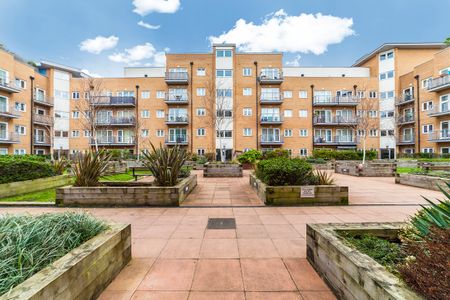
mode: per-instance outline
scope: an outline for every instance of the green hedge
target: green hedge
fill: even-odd
[[[237,160],[242,164],[247,163],[254,164],[256,161],[261,159],[263,155],[262,154],[260,151],[252,149],[238,156]]]
[[[36,159],[36,157],[10,156],[0,156],[0,184],[12,182],[22,181],[36,179],[46,177],[55,176],[56,174],[53,167],[51,163],[44,160]]]
[[[333,159],[338,160],[362,160],[363,155],[363,151],[361,150],[356,151],[352,150],[340,150],[320,149],[314,149],[313,152],[313,158],[317,159],[321,158],[322,159],[329,160]],[[366,160],[371,160],[376,159],[378,155],[377,151],[373,150],[366,150]]]
[[[25,154],[23,155],[1,155],[0,158],[2,160],[28,160],[45,162],[46,161],[50,159],[45,155],[39,155]]]
[[[263,182],[269,185],[277,186],[292,185],[313,185],[317,183],[317,179],[313,173],[312,166],[303,159],[297,158],[292,159],[283,157],[279,157],[270,159],[259,161],[257,165],[256,176]]]

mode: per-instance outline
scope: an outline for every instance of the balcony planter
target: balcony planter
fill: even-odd
[[[395,181],[396,184],[400,184],[417,187],[426,189],[439,191],[438,185],[442,187],[446,187],[446,183],[450,183],[450,178],[444,178],[432,176],[413,174],[396,174]]]
[[[96,299],[101,293],[126,265],[131,259],[131,225],[125,225],[111,224],[111,228],[86,242],[68,253],[47,267],[43,269],[14,288],[9,292],[0,297],[2,299]]]
[[[205,177],[242,177],[243,175],[243,168],[241,164],[235,163],[211,163],[207,162],[209,163],[204,164],[203,175]]]
[[[56,194],[56,205],[61,206],[101,206],[112,207],[117,206],[121,207],[146,206],[179,206],[197,185],[197,175],[192,175],[181,180],[177,185],[170,187],[155,186],[148,182],[137,182],[133,181],[127,182],[104,182],[102,186],[92,187],[75,187],[71,186],[57,189]]]
[[[338,231],[353,231],[358,234],[369,233],[381,237],[396,238],[402,223],[353,223],[348,224],[307,224],[307,259],[333,291],[338,299],[388,299],[417,300],[424,299],[406,287],[397,277],[392,274],[370,257],[346,245],[342,239],[338,236]]]
[[[395,176],[396,170],[396,163],[372,162],[366,162],[363,166],[361,161],[335,161],[335,172],[341,174],[363,177],[391,177]]]
[[[254,175],[250,173],[250,184],[257,194],[260,199],[267,205],[348,205],[348,187],[332,185],[320,185],[298,186],[268,186],[260,180]]]

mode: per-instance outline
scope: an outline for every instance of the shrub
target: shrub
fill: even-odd
[[[212,152],[207,152],[209,153],[205,153],[204,157],[208,160],[206,161],[215,161],[216,157],[216,154]]]
[[[8,157],[0,157],[0,184],[5,183],[21,181],[29,180],[53,176],[56,175],[52,165],[48,162],[38,159],[36,161],[35,157],[22,157],[20,156],[12,157],[6,156]]]
[[[7,160],[9,159],[14,160],[23,160],[38,161],[43,162],[48,161],[48,157],[44,155],[36,155],[28,154],[24,154],[22,155],[2,155],[1,154],[0,159]]]
[[[326,160],[322,158],[308,158],[305,160],[309,163],[314,164],[326,164]]]
[[[150,170],[154,177],[156,185],[161,186],[173,186],[177,184],[180,175],[181,169],[188,157],[186,150],[176,146],[172,148],[165,148],[161,145],[157,150],[152,143],[151,146],[153,151],[149,153],[143,152],[144,158],[144,165]]]
[[[69,165],[69,163],[65,158],[61,158],[57,160],[55,160],[52,162],[54,170],[57,175],[62,175]]]
[[[179,178],[186,178],[190,176],[191,172],[191,167],[189,166],[183,166],[180,170]]]
[[[111,153],[103,151],[97,152],[88,152],[85,154],[79,154],[75,160],[73,171],[75,176],[74,186],[98,186],[100,177],[105,175],[107,169],[108,163],[111,157]]]
[[[196,161],[197,164],[204,164],[208,162],[208,159],[204,156],[198,156],[197,160]]]
[[[335,181],[334,180],[333,176],[329,173],[325,171],[320,170],[316,170],[314,176],[315,174],[316,180],[318,185],[333,185]]]
[[[250,164],[254,164],[259,160],[261,159],[263,155],[262,154],[260,151],[252,149],[240,155],[237,159],[239,163],[243,164],[245,163]]]
[[[268,151],[263,153],[263,159],[270,159],[280,157],[289,158],[290,156],[288,150],[282,149],[275,149],[277,150]]]
[[[316,178],[313,173],[311,165],[304,160],[297,158],[291,159],[283,157],[276,158],[258,161],[256,175],[260,180],[269,185],[279,186],[288,185],[303,185],[316,184]]]
[[[319,149],[314,149],[313,152],[313,158],[318,159],[322,159],[329,160],[333,159],[338,160],[362,160],[363,155],[363,151],[361,150],[356,151],[352,150],[341,150]],[[377,151],[371,150],[366,150],[366,160],[373,160],[378,156]]]

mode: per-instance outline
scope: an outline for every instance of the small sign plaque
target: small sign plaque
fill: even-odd
[[[300,197],[303,198],[314,198],[315,196],[315,191],[314,186],[302,186],[301,188]]]

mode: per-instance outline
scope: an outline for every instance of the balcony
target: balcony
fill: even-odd
[[[351,96],[338,96],[334,97],[330,96],[314,96],[313,101],[313,106],[357,106],[360,100],[360,98],[359,97]]]
[[[440,91],[445,89],[450,88],[450,74],[436,78],[432,79],[427,88],[429,92],[435,92]]]
[[[414,135],[401,135],[397,140],[397,145],[401,146],[404,145],[414,145],[415,143],[415,139]]]
[[[439,106],[432,108],[434,109],[428,112],[428,116],[433,117],[445,116],[450,114],[450,107],[447,105],[444,105],[440,106],[439,108]]]
[[[15,86],[17,85],[13,82],[9,81],[4,78],[0,78],[0,91],[3,91],[9,93],[19,93],[20,91],[20,89]]]
[[[414,115],[410,114],[412,115],[404,115],[399,117],[397,121],[397,124],[400,125],[414,124],[415,123],[415,119]]]
[[[278,105],[283,103],[283,98],[281,94],[279,93],[262,93],[260,97],[260,103],[263,104],[273,104]]]
[[[111,118],[103,119],[97,119],[96,121],[96,125],[99,126],[133,126],[136,124],[136,120],[135,117],[109,117]]]
[[[168,135],[170,136],[166,137],[165,142],[166,145],[188,145],[188,135],[186,134],[170,134]]]
[[[270,84],[268,85],[275,84],[281,84],[283,81],[284,80],[282,71],[278,69],[271,69],[267,71],[265,71],[260,73],[259,80],[260,84]]]
[[[13,112],[13,108],[11,107],[5,106],[7,105],[1,105],[0,103],[0,119],[1,117],[6,118],[15,119],[20,117],[20,114],[16,113]]]
[[[20,142],[20,139],[18,134],[13,132],[7,133],[9,132],[1,131],[0,132],[0,144],[15,144]]]
[[[440,131],[435,131],[430,133],[428,137],[428,141],[433,142],[450,142],[450,131],[448,130],[438,130]]]
[[[189,103],[188,95],[187,94],[177,95],[166,93],[165,98],[165,102],[169,105],[185,105]]]
[[[54,123],[54,119],[52,116],[48,115],[33,114],[33,123],[36,124],[46,126],[52,126]]]
[[[94,102],[93,100],[93,105],[98,106],[109,106],[130,107],[134,107],[135,105],[135,97],[133,96],[100,96],[95,98]]]
[[[260,122],[262,124],[272,125],[281,124],[283,123],[283,118],[280,116],[282,115],[273,114],[275,115],[261,115]]]
[[[135,141],[134,137],[112,136],[108,136],[106,137],[102,137],[96,138],[98,139],[92,138],[90,139],[90,143],[91,145],[95,145],[95,141],[97,140],[97,144],[100,146],[133,146],[135,145]]]
[[[165,74],[165,78],[166,84],[171,85],[185,85],[189,84],[189,79],[188,72],[166,72]]]
[[[283,145],[284,141],[282,136],[278,135],[261,135],[260,141],[261,145],[265,145],[278,146]]]
[[[54,102],[52,97],[46,97],[34,95],[33,97],[33,101],[36,105],[37,104],[45,106],[52,107],[54,106]]]
[[[356,146],[357,142],[355,137],[353,136],[346,136],[320,137],[316,137],[315,135],[314,140],[314,145],[321,146]]]
[[[395,105],[398,106],[404,105],[407,104],[415,102],[413,101],[415,100],[413,95],[407,94],[403,94],[401,98],[396,98]]]
[[[34,145],[37,146],[51,146],[52,144],[49,136],[45,134],[44,135],[40,134],[41,135],[35,135],[34,138]]]
[[[316,125],[328,126],[339,125],[345,125],[347,126],[359,124],[357,118],[347,117],[338,116],[330,117],[323,117],[315,116],[313,119],[313,124]]]
[[[166,117],[166,124],[169,125],[186,125],[190,122],[189,121],[188,115],[174,115],[168,114]]]

